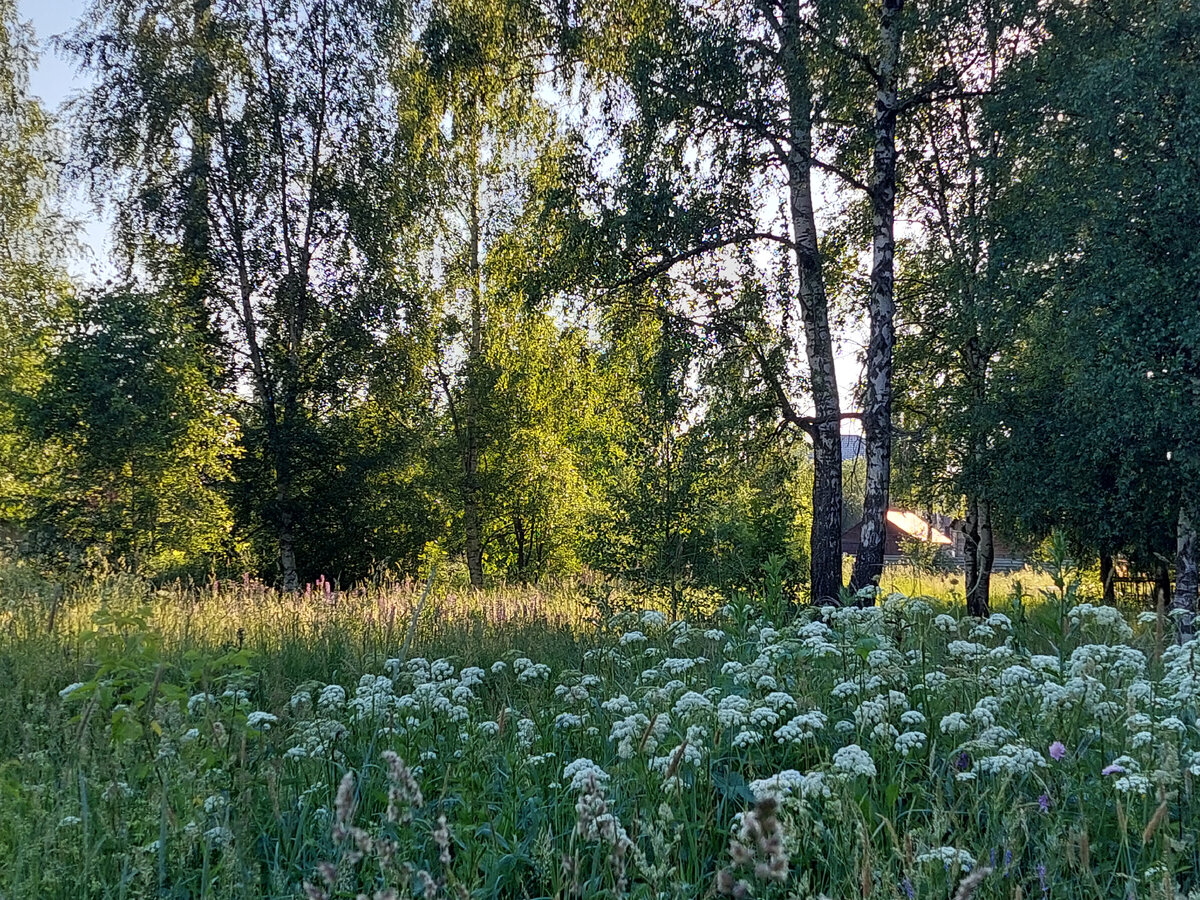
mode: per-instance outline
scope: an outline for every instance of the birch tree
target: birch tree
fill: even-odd
[[[898,304],[901,332],[897,361],[901,425],[914,436],[904,448],[905,461],[918,493],[931,503],[957,510],[965,494],[966,602],[971,615],[987,615],[994,541],[988,452],[998,430],[990,405],[995,403],[996,362],[1006,356],[1022,317],[1020,294],[1004,259],[1005,249],[998,209],[1012,191],[1002,157],[1002,137],[985,113],[985,105],[996,97],[1004,71],[1036,49],[1030,5],[1019,2],[979,6],[978,14],[929,36],[928,56],[938,65],[949,66],[953,60],[971,59],[958,78],[963,92],[956,98],[920,106],[904,121],[903,139],[921,152],[911,154],[906,173],[903,210],[922,230],[908,256],[903,296]]]
[[[611,95],[607,125],[619,148],[620,173],[602,199],[599,229],[617,260],[606,281],[635,286],[661,278],[674,282],[671,292],[686,298],[678,311],[710,339],[746,350],[785,428],[796,428],[811,438],[815,470],[812,509],[810,589],[815,600],[836,602],[841,588],[841,405],[838,392],[826,267],[814,196],[817,173],[829,163],[817,152],[822,92],[831,73],[820,65],[811,37],[811,11],[792,0],[730,1],[701,7],[666,2],[581,9],[560,23]],[[767,285],[766,305],[746,302],[751,294],[733,289],[731,278]],[[804,371],[796,367],[799,343],[803,341]],[[800,396],[811,398],[811,411],[805,411]]]
[[[96,86],[76,107],[83,168],[92,174],[96,187],[117,198],[119,231],[133,270],[191,275],[199,316],[226,347],[224,363],[232,379],[248,388],[243,427],[262,434],[261,448],[270,484],[262,485],[264,521],[274,534],[282,587],[296,589],[304,565],[296,557],[296,526],[304,506],[296,485],[305,465],[303,433],[320,406],[313,387],[321,362],[335,355],[346,332],[370,327],[381,297],[362,290],[356,267],[370,259],[355,250],[350,184],[378,166],[374,154],[393,154],[392,162],[402,171],[404,144],[379,62],[393,51],[403,11],[384,0],[343,3],[323,0],[300,6],[274,0],[123,1],[95,4],[67,45],[96,78]]]
[[[52,117],[30,93],[29,73],[35,62],[33,30],[19,18],[13,0],[0,0],[0,522],[15,533],[25,526],[30,510],[31,493],[40,473],[54,466],[54,460],[30,444],[19,425],[21,399],[33,392],[44,375],[45,353],[53,327],[62,315],[63,300],[70,290],[62,254],[70,243],[70,229],[57,208],[60,146]]]
[[[862,417],[867,460],[862,543],[851,584],[857,589],[879,579],[890,481],[893,349],[895,340],[895,212],[897,193],[897,122],[911,111],[961,94],[955,70],[930,64],[928,33],[953,27],[948,12],[968,4],[939,4],[918,16],[898,0],[858,4],[769,0],[694,5],[664,3],[609,6],[597,25],[596,67],[621,79],[614,114],[626,153],[624,189],[614,194],[610,221],[635,280],[669,275],[701,289],[708,327],[720,340],[750,348],[785,426],[799,429],[812,440],[814,466],[811,582],[814,600],[837,600],[841,587],[841,420]],[[862,413],[842,411],[835,376],[831,299],[866,309],[870,323]],[[749,320],[735,299],[713,304],[716,286],[735,268],[747,278],[771,282],[776,306],[767,317]],[[845,263],[862,240],[871,248],[869,286],[863,298]],[[818,214],[817,194],[843,190],[842,199]],[[792,367],[792,351],[803,337],[804,373]],[[869,227],[863,228],[853,197],[862,199]],[[634,121],[622,117],[622,102],[637,110]],[[785,273],[777,266],[780,253],[792,256]],[[577,29],[587,32],[589,18],[581,13]],[[802,412],[801,396],[809,399],[813,413]],[[904,34],[918,35],[907,52]],[[776,260],[762,268],[773,247]]]

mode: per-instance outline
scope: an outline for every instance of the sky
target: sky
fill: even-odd
[[[21,18],[32,23],[38,39],[41,53],[38,68],[32,77],[33,92],[41,98],[50,107],[56,107],[73,91],[78,89],[84,84],[73,65],[57,54],[48,46],[50,37],[71,30],[82,13],[85,5],[81,0],[17,0],[18,11]]]
[[[86,8],[85,0],[17,0],[18,16],[32,24],[38,43],[38,65],[31,75],[31,89],[49,111],[56,111],[69,97],[87,88],[88,78],[78,71],[73,62],[53,49],[52,37],[71,31]],[[108,240],[109,222],[81,191],[72,193],[67,199],[67,212],[80,226],[78,237],[83,246],[83,254],[70,253],[68,268],[73,276],[102,281],[116,273],[108,257]]]
[[[64,101],[88,88],[88,79],[76,66],[53,48],[53,37],[73,30],[87,5],[86,0],[18,0],[18,16],[32,24],[39,43],[39,63],[31,78],[32,92],[51,110],[58,109]],[[69,267],[72,275],[100,282],[117,274],[112,264],[108,246],[109,219],[81,193],[70,199],[68,213],[80,223],[80,237],[84,251],[83,257],[74,257]],[[852,410],[852,392],[862,372],[857,356],[859,346],[865,338],[860,325],[857,329],[852,328],[845,345],[838,349],[836,364],[843,409]],[[857,422],[844,422],[843,432],[858,433]]]

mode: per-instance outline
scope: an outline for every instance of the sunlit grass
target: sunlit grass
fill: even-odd
[[[465,590],[451,580],[388,582],[338,592],[322,584],[289,596],[249,580],[165,588],[119,573],[58,587],[18,565],[0,574],[0,854],[0,898],[298,898],[326,861],[354,874],[326,895],[350,900],[387,882],[415,900],[410,875],[375,852],[358,865],[331,823],[339,783],[349,774],[359,794],[357,820],[371,840],[397,841],[401,860],[433,872],[439,898],[458,883],[473,897],[551,898],[584,895],[679,900],[711,897],[714,873],[728,861],[729,828],[751,803],[755,778],[809,786],[811,803],[792,796],[781,812],[793,868],[787,886],[759,885],[753,896],[952,897],[960,872],[941,859],[986,861],[1001,874],[984,884],[978,898],[1122,896],[1131,882],[1197,884],[1192,781],[1200,762],[1187,656],[1172,655],[1170,622],[1127,621],[1112,610],[1081,605],[1080,587],[1048,573],[998,577],[990,623],[964,618],[959,584],[889,571],[882,590],[906,590],[932,598],[828,615],[783,605],[767,620],[759,598],[743,595],[717,611],[710,595],[685,596],[686,621],[670,622],[662,595],[652,603],[624,587],[587,579],[550,586]],[[619,872],[603,842],[580,831],[569,763],[602,773],[607,805],[633,842]],[[426,796],[410,827],[386,821],[385,749],[407,759]],[[1137,778],[1119,788],[1101,769],[1119,763],[1155,782],[1143,794]],[[443,814],[453,837],[452,866],[444,866],[435,834]],[[852,745],[869,754],[859,774],[838,775]],[[1090,841],[1094,872],[1080,863],[1080,840]],[[1068,748],[1064,762],[1052,758],[1054,741]]]

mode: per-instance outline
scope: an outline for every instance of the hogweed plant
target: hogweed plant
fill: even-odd
[[[618,613],[597,627],[539,643],[517,622],[476,634],[469,615],[458,634],[440,625],[441,645],[416,629],[411,658],[361,651],[321,675],[310,661],[282,667],[269,650],[221,667],[186,658],[161,636],[140,642],[131,666],[81,660],[46,688],[19,687],[23,726],[6,738],[7,761],[0,769],[0,896],[368,899],[625,897],[663,900],[722,896],[796,898],[1200,898],[1196,780],[1200,775],[1198,642],[1169,645],[1157,659],[1149,624],[1071,597],[1048,618],[1025,596],[1019,612],[969,619],[956,608],[893,594],[866,608],[803,609],[791,622],[770,621],[746,598],[701,619],[672,621],[660,611]],[[408,625],[392,634],[397,652]],[[313,645],[334,638],[313,631]]]

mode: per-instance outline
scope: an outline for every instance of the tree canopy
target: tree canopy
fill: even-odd
[[[986,613],[996,532],[1032,544],[1061,529],[1079,550],[1150,572],[1193,609],[1199,460],[1191,434],[1200,404],[1195,122],[1200,120],[1199,13],[1190,2],[727,0],[701,5],[672,0],[569,2],[178,0],[96,2],[62,44],[94,79],[57,122],[28,93],[32,38],[9,0],[0,0],[0,512],[14,547],[64,560],[117,559],[157,574],[254,570],[290,590],[321,575],[346,582],[384,573],[414,574],[446,555],[462,560],[470,585],[601,571],[635,580],[680,604],[697,591],[775,588],[820,603],[869,598],[884,566],[885,512],[898,501],[957,519],[965,540],[968,606]],[[115,209],[120,278],[104,286],[63,275],[71,236],[56,194],[63,175]],[[843,480],[842,436],[862,431],[862,467]],[[845,585],[840,535],[852,524],[862,545]],[[862,377],[846,384],[841,361],[857,341]]]

